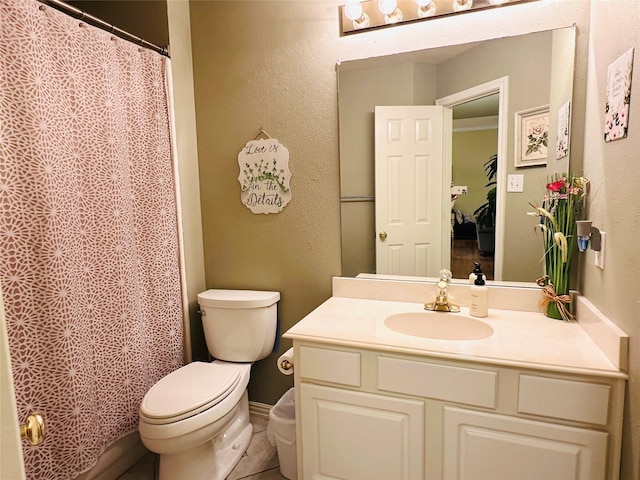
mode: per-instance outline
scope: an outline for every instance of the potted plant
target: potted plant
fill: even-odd
[[[484,165],[484,170],[489,181],[485,187],[491,187],[487,192],[486,202],[477,208],[474,212],[479,252],[484,255],[490,255],[494,253],[495,247],[495,225],[496,203],[496,183],[495,179],[497,172],[497,154],[493,154],[490,158]]]

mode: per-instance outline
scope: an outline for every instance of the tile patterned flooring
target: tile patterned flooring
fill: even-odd
[[[266,433],[268,418],[256,415],[251,415],[250,420],[254,427],[254,432],[252,440],[247,450],[236,467],[227,478],[227,480],[286,480],[280,472],[276,448],[268,441]],[[157,455],[150,452],[117,479],[119,480],[157,480]]]

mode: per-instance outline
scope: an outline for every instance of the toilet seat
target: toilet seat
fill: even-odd
[[[160,380],[147,392],[140,406],[140,414],[148,424],[162,425],[172,423],[194,416],[216,405],[226,398],[237,386],[241,379],[241,370],[238,366],[231,363],[217,363],[193,362],[176,370]]]

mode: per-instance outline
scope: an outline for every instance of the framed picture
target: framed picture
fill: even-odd
[[[549,120],[549,104],[537,107],[519,111],[515,113],[515,121],[514,125],[515,135],[515,140],[514,147],[515,151],[514,160],[515,167],[522,167],[546,165],[548,156]]]
[[[632,48],[608,66],[604,128],[604,142],[610,142],[627,137],[628,131],[632,73],[633,65],[633,57],[634,49]]]
[[[567,101],[558,111],[557,137],[556,148],[556,159],[558,160],[568,156],[569,152],[570,124],[570,101]]]

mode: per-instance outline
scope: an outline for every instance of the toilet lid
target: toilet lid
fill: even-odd
[[[225,364],[198,362],[192,362],[171,373],[156,383],[147,393],[142,401],[140,409],[142,413],[150,423],[159,424],[173,422],[195,415],[215,405],[228,396],[240,380],[240,370],[234,364]]]

